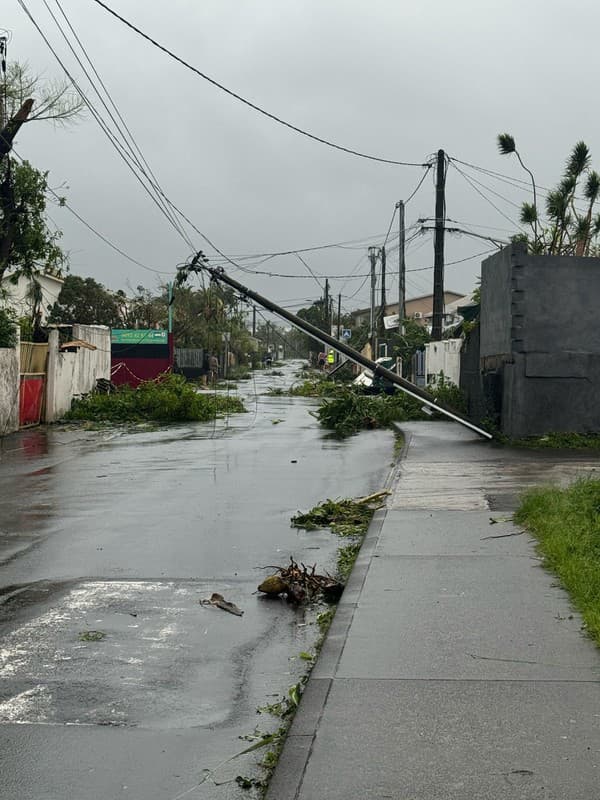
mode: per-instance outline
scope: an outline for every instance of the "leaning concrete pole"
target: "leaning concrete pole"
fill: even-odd
[[[238,291],[242,299],[250,299],[286,320],[299,329],[325,344],[334,350],[345,355],[352,361],[372,371],[374,376],[380,376],[397,386],[405,393],[483,437],[492,440],[492,435],[464,415],[449,408],[438,402],[434,396],[388,369],[367,358],[357,351],[323,331],[264,297],[249,289],[226,274],[222,267],[211,267],[202,262],[200,266],[195,258],[191,265],[179,268],[183,271],[206,271],[215,281],[224,283]]]

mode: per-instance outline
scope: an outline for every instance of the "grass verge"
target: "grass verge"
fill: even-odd
[[[524,496],[520,506],[514,517],[515,521],[527,527],[538,540],[538,548],[544,559],[544,565],[558,576],[563,586],[569,593],[574,604],[583,616],[587,632],[600,646],[600,479],[580,479],[566,489],[542,488],[529,491]]]

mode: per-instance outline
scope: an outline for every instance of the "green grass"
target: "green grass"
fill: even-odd
[[[508,442],[511,446],[537,448],[564,449],[600,449],[600,434],[584,434],[564,432],[553,432],[543,436],[514,440]]]
[[[519,508],[514,517],[515,521],[527,527],[537,539],[539,552],[544,556],[544,565],[559,577],[562,584],[569,593],[574,604],[582,615],[589,635],[600,645],[600,479],[580,479],[567,489],[549,488],[536,489],[526,493]]]
[[[198,421],[210,421],[223,414],[246,411],[239,397],[217,395],[213,393],[200,393],[180,375],[169,375],[164,380],[143,382],[135,389],[125,386],[110,394],[101,394],[93,393],[80,400],[74,402],[72,410],[66,415],[66,419],[119,423],[148,421],[167,422]]]

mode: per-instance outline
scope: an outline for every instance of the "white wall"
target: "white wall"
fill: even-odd
[[[460,352],[463,341],[462,339],[447,339],[440,341],[425,344],[426,360],[425,364],[427,380],[428,384],[433,385],[439,380],[440,373],[443,372],[444,380],[450,381],[458,387],[460,380]]]
[[[57,330],[51,331],[49,339],[45,418],[46,422],[53,422],[65,414],[71,407],[72,400],[90,392],[95,386],[98,378],[110,379],[111,357],[110,353],[111,345],[110,328],[103,326],[73,325],[73,340],[81,340],[96,346],[95,351],[81,346],[73,352],[60,352],[59,347],[59,336]]]
[[[19,388],[20,384],[19,369],[19,345],[15,348],[0,348],[0,437],[19,429]]]
[[[18,317],[29,317],[32,313],[32,304],[29,298],[29,291],[31,287],[31,280],[21,275],[15,285],[6,276],[2,282],[2,287],[7,293],[7,303],[15,312]],[[64,283],[64,279],[49,275],[38,273],[34,276],[41,286],[42,298],[40,309],[42,313],[42,325],[47,322],[49,307],[56,302]]]

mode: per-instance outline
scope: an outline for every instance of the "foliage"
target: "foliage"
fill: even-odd
[[[382,491],[364,498],[354,499],[329,500],[324,501],[305,513],[299,513],[290,519],[292,526],[308,530],[320,529],[328,527],[337,535],[352,538],[352,542],[339,548],[337,562],[337,570],[338,578],[343,584],[347,580],[358,555],[363,540],[377,506],[388,492]],[[332,615],[318,621],[322,630],[326,630],[331,621]]]
[[[431,341],[431,337],[426,327],[411,319],[405,319],[403,325],[404,333],[397,329],[388,338],[388,342],[391,347],[390,351],[392,356],[401,358],[403,366],[403,374],[405,377],[410,374],[412,358],[418,350],[422,350],[425,344]]]
[[[323,298],[321,298],[308,307],[302,308],[297,312],[297,316],[321,330],[330,334],[331,328],[331,319]],[[297,356],[301,357],[308,358],[310,353],[317,353],[323,350],[325,346],[319,341],[297,329],[293,329],[293,331],[288,334],[293,350]]]
[[[337,562],[337,571],[339,579],[344,582],[347,581],[360,551],[362,542],[356,542],[339,548]]]
[[[9,309],[0,308],[0,348],[15,348],[17,343],[17,338],[15,326],[15,321]]]
[[[427,388],[441,404],[461,413],[467,413],[467,402],[463,391],[451,381],[444,376],[441,371],[434,385]]]
[[[160,296],[154,295],[142,285],[137,285],[135,294],[128,298],[123,290],[117,290],[115,300],[117,304],[122,327],[128,329],[139,329],[166,328],[168,323],[168,310],[167,299],[162,291]]]
[[[335,615],[335,608],[331,607],[322,612],[319,613],[316,620],[321,636],[324,637],[332,623],[333,619]]]
[[[589,634],[600,645],[600,481],[596,479],[580,479],[565,490],[554,487],[536,489],[525,494],[518,510],[514,517],[515,521],[528,527],[539,542],[539,551],[544,555],[544,565],[558,576],[569,593],[576,607],[581,611]]]
[[[369,504],[350,499],[344,499],[336,501],[327,499],[306,513],[299,513],[291,518],[291,526],[307,530],[315,530],[329,527],[335,533],[342,536],[354,536],[363,535],[366,531],[373,515],[373,509]]]
[[[566,162],[562,178],[558,184],[546,197],[546,222],[541,217],[537,202],[535,181],[532,173],[524,164],[519,154],[513,137],[506,133],[498,136],[498,146],[502,154],[515,154],[521,165],[531,176],[533,188],[533,203],[524,202],[521,208],[520,223],[532,230],[530,234],[519,234],[512,238],[514,242],[523,242],[532,254],[589,256],[598,252],[597,238],[600,233],[600,214],[594,214],[595,205],[600,196],[600,174],[591,169],[591,153],[585,142],[580,141],[575,144]],[[584,208],[577,207],[580,200],[578,193],[582,195]]]
[[[315,414],[321,424],[341,436],[347,436],[355,433],[362,429],[389,427],[393,422],[425,419],[420,403],[407,395],[399,392],[392,395],[367,395],[352,387],[340,387],[335,397],[325,400]]]
[[[292,396],[313,397],[330,396],[335,395],[338,389],[338,385],[323,375],[318,375],[304,380],[299,384],[294,384],[289,390],[288,394]]]
[[[77,324],[95,324],[106,325],[110,327],[120,327],[122,323],[120,315],[119,305],[115,296],[106,290],[103,285],[90,277],[85,278],[75,275],[67,275],[57,301],[51,308],[49,319],[50,323]]]
[[[50,232],[45,220],[47,180],[47,173],[42,173],[26,161],[19,163],[15,159],[4,158],[0,164],[0,281],[8,272],[14,280],[21,274],[31,278],[38,269],[60,272],[65,262],[65,257],[58,243],[61,236],[60,232]]]
[[[12,119],[27,98],[35,99],[34,107],[28,118],[28,123],[35,121],[50,120],[57,124],[64,124],[75,121],[83,112],[85,104],[79,94],[73,89],[70,81],[45,80],[31,71],[28,63],[11,62],[7,65],[6,82],[2,87],[2,95],[0,99],[0,119]],[[2,107],[6,96],[6,108]]]
[[[135,389],[125,386],[110,394],[93,393],[82,399],[75,402],[70,412],[66,415],[69,420],[94,420],[110,422],[154,421],[167,422],[198,421],[209,421],[222,414],[245,411],[242,401],[238,397],[222,396],[197,392],[181,375],[170,375],[159,381],[149,381],[142,383]]]

